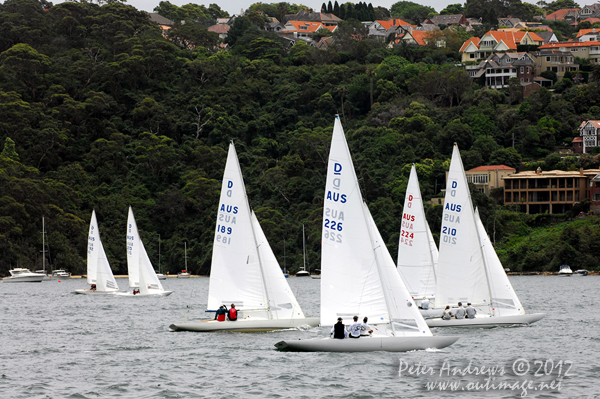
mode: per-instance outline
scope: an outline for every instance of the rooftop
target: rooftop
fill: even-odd
[[[468,172],[486,171],[507,170],[516,171],[516,169],[505,165],[484,165],[486,166],[481,166],[468,170]]]
[[[586,177],[595,176],[600,173],[600,169],[585,169],[587,170],[573,171],[563,171],[559,170],[547,171],[540,171],[539,173],[535,171],[526,171],[510,175],[505,177],[504,180],[511,179],[538,178],[568,177]]]

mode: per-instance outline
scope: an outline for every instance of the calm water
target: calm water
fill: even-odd
[[[470,361],[473,367],[502,367],[509,373],[493,381],[515,381],[550,382],[557,377],[559,361],[563,361],[563,374],[570,365],[569,376],[562,378],[560,390],[527,391],[527,397],[598,397],[600,365],[599,277],[514,276],[511,280],[528,312],[548,312],[547,318],[529,327],[460,330],[456,329],[436,329],[433,334],[462,336],[458,342],[442,351],[399,353],[336,354],[332,353],[280,353],[272,345],[281,339],[308,338],[325,335],[321,329],[248,334],[238,333],[214,333],[170,332],[167,325],[182,319],[186,305],[190,305],[189,321],[204,317],[208,285],[208,278],[163,281],[165,288],[176,291],[172,296],[161,298],[137,298],[73,295],[74,289],[87,287],[85,280],[51,281],[38,284],[0,284],[0,398],[244,398],[248,397],[267,398],[363,398],[520,397],[522,390],[496,390],[474,392],[426,391],[426,383],[439,381],[485,383],[485,376],[476,376],[470,368],[464,377],[439,378],[439,372],[450,366],[465,370]],[[317,316],[319,308],[319,280],[291,277],[289,281],[307,316]],[[399,367],[418,363],[433,370],[434,375],[419,375],[406,369],[399,377]],[[519,358],[528,360],[531,370],[521,377],[511,374],[514,361]],[[125,288],[126,280],[119,278],[118,283]]]

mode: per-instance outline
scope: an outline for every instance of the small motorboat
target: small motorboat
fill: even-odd
[[[71,276],[70,273],[66,272],[66,271],[61,269],[57,269],[52,272],[52,278],[61,279],[70,279]]]
[[[571,276],[573,275],[573,271],[571,269],[569,265],[561,265],[558,274],[560,276]]]
[[[16,268],[8,271],[11,275],[11,276],[3,279],[3,282],[7,283],[11,282],[42,282],[46,276],[45,274],[31,272],[28,268]]]
[[[580,269],[573,272],[574,275],[587,276],[589,273],[589,271],[585,269]]]

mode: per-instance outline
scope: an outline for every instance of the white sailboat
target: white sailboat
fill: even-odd
[[[167,279],[167,275],[162,273],[161,264],[161,244],[160,233],[158,236],[158,271],[155,272],[159,280],[165,280]]]
[[[431,333],[405,286],[371,216],[368,207],[364,204],[340,120],[336,116],[329,158],[324,207],[322,238],[321,287],[321,326],[332,326],[340,316],[348,322],[354,315],[369,318],[369,325],[376,327],[376,332],[371,336],[358,339],[345,339],[321,338],[278,342],[275,346],[280,350],[342,352],[387,351],[404,351],[431,348],[443,348],[455,342],[457,337],[434,337]]]
[[[429,327],[489,327],[520,324],[530,324],[544,317],[544,313],[526,314],[514,291],[479,218],[473,207],[466,177],[458,149],[455,144],[453,151],[448,177],[441,231],[439,260],[436,272],[436,308],[443,308],[448,305],[456,306],[459,301],[466,305],[469,301],[476,308],[477,316],[473,319],[459,319],[443,320],[438,318],[426,320]]]
[[[94,209],[91,220],[88,237],[87,260],[87,283],[91,285],[91,289],[82,289],[74,290],[78,294],[114,294],[119,291],[118,285],[115,279],[111,269],[100,238],[95,211]]]
[[[188,271],[187,262],[187,242],[184,242],[184,259],[185,269],[183,270],[177,274],[177,278],[189,278],[191,277],[191,273]]]
[[[309,271],[306,270],[306,249],[305,236],[305,232],[304,223],[303,226],[303,269],[297,272],[295,276],[298,277],[309,277],[310,275]]]
[[[43,276],[43,281],[46,281],[51,279],[50,275],[47,274],[46,269],[46,255],[45,234],[46,236],[45,227],[45,219],[46,218],[42,217],[42,228],[43,226],[42,233],[43,240],[42,251],[42,257],[43,269],[34,271],[33,273],[39,274]]]
[[[167,296],[173,293],[173,291],[165,291],[156,274],[140,237],[134,215],[131,206],[129,208],[126,237],[128,273],[129,281],[129,287],[133,288],[133,292],[120,292],[116,295],[125,296],[133,296],[137,297],[148,296]]]
[[[415,166],[413,163],[411,170],[405,197],[398,251],[398,270],[407,289],[418,306],[425,297],[429,300],[431,310],[421,310],[421,314],[425,317],[441,317],[442,310],[433,310],[435,298],[435,287],[436,279],[435,270],[438,260],[438,250],[427,222]]]
[[[207,311],[214,312],[222,305],[235,304],[238,313],[237,321],[202,320],[198,322],[172,324],[170,328],[176,331],[198,331],[202,332],[223,331],[235,331],[252,332],[294,328],[304,325],[317,326],[319,318],[306,318],[289,286],[270,246],[254,213],[250,208],[236,151],[232,142],[230,146],[224,174],[213,248]]]

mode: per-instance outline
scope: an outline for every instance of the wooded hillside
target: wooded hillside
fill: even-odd
[[[558,95],[542,89],[525,100],[513,93],[478,88],[463,70],[445,62],[436,49],[416,52],[406,46],[390,49],[380,42],[353,39],[357,26],[349,21],[338,29],[335,49],[319,50],[300,43],[290,49],[278,37],[261,30],[247,18],[238,18],[230,31],[231,51],[218,51],[217,39],[200,26],[167,36],[145,13],[123,4],[62,3],[53,6],[38,0],[9,0],[0,6],[0,142],[5,146],[0,158],[0,276],[13,267],[41,268],[41,218],[45,217],[50,260],[54,268],[63,268],[75,274],[85,274],[87,232],[92,209],[96,209],[102,239],[115,274],[126,274],[125,233],[128,205],[133,207],[145,246],[154,264],[158,264],[158,237],[161,236],[161,266],[172,273],[183,268],[184,241],[188,248],[188,266],[193,273],[208,274],[219,192],[228,142],[235,141],[250,201],[280,263],[288,268],[294,271],[302,265],[302,224],[306,226],[309,267],[319,268],[322,203],[329,144],[335,113],[341,116],[365,199],[395,259],[404,194],[411,163],[416,163],[424,196],[430,198],[443,189],[453,141],[458,143],[466,169],[489,163],[536,168],[598,168],[598,156],[561,159],[552,154],[556,146],[570,143],[582,119],[600,119],[600,88],[596,82],[566,88]],[[495,226],[495,238],[506,267],[526,270],[552,268],[567,261],[573,267],[596,267],[597,243],[566,240],[563,255],[523,264],[517,236],[534,240],[531,229],[548,227],[557,221],[522,215],[500,207],[493,199],[474,194],[488,230]],[[572,238],[580,228],[598,230],[596,217],[563,229]],[[438,232],[442,207],[429,206],[428,215],[433,232]],[[580,264],[574,252],[587,251]],[[537,247],[540,253],[554,248]]]

